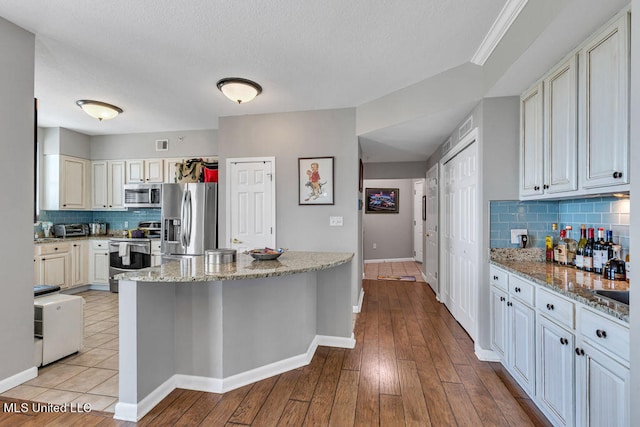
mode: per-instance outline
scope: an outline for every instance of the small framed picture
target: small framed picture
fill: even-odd
[[[298,158],[299,180],[299,205],[334,205],[334,157],[311,157],[307,158]]]
[[[365,213],[399,213],[399,188],[367,188],[365,192],[366,198]]]

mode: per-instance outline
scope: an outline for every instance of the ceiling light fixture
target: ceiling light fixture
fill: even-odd
[[[110,104],[98,101],[90,100],[79,100],[75,102],[79,107],[89,115],[99,120],[100,121],[113,119],[124,111],[120,108]]]
[[[225,78],[218,81],[217,84],[218,89],[227,97],[233,101],[239,104],[248,102],[252,100],[262,92],[262,87],[258,84],[248,79],[232,77],[233,78]]]

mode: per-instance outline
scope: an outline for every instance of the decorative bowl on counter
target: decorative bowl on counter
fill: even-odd
[[[269,260],[274,260],[276,259],[285,252],[285,249],[281,248],[278,249],[265,248],[261,249],[255,249],[245,252],[256,260],[260,261]]]

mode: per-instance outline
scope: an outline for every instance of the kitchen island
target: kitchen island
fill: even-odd
[[[354,253],[300,252],[286,252],[275,261],[254,261],[249,255],[239,254],[235,263],[207,267],[202,256],[163,257],[162,265],[115,276],[119,281],[120,346],[119,398],[114,418],[136,422],[175,388],[221,393],[309,364],[318,345],[353,348],[354,344],[351,298],[351,261]]]

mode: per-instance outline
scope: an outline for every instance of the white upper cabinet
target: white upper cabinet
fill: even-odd
[[[521,96],[520,113],[520,199],[539,199],[569,197],[610,192],[628,191],[629,177],[629,64],[630,60],[629,39],[629,15],[626,10],[568,56],[543,78]]]
[[[543,152],[543,86],[541,82],[523,94],[520,101],[520,197],[543,194]]]
[[[124,196],[123,189],[125,177],[125,160],[119,160],[117,161],[96,161],[92,162],[92,209],[124,209]]]
[[[544,140],[545,154],[545,175],[543,189],[547,193],[567,192],[577,190],[578,185],[577,174],[578,157],[577,152],[577,66],[576,59],[573,54],[569,59],[552,71],[544,80],[545,136]]]
[[[169,158],[164,160],[165,169],[164,176],[164,183],[177,183],[176,176],[176,169],[177,165],[182,163],[185,160],[181,158]]]
[[[45,163],[44,180],[40,180],[44,184],[43,201],[43,210],[84,210],[89,208],[89,200],[90,192],[89,188],[90,178],[90,160],[61,155],[45,155]]]
[[[163,159],[151,159],[145,160],[138,159],[134,160],[126,160],[126,183],[162,183],[164,175],[164,163]]]
[[[629,147],[628,119],[629,113],[629,59],[630,55],[629,44],[629,16],[626,12],[622,17],[594,36],[583,48],[580,55],[581,91],[581,132],[580,139],[585,173],[581,182],[584,188],[615,186],[629,183],[628,159]]]

